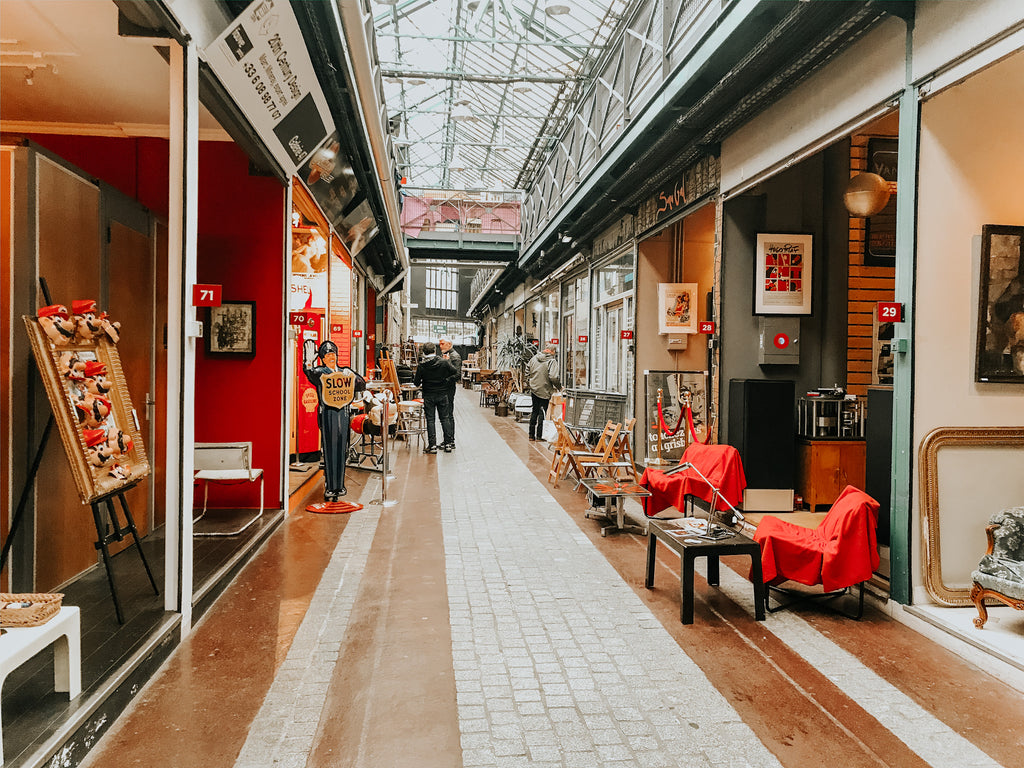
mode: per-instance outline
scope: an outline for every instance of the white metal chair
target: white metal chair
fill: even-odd
[[[204,501],[202,514],[195,518],[194,522],[203,518],[207,511],[209,483],[235,483],[243,481],[260,482],[260,506],[257,514],[235,530],[226,531],[194,532],[194,536],[232,536],[243,532],[256,522],[262,515],[264,507],[264,484],[263,469],[251,468],[252,442],[233,442],[229,443],[195,443],[194,448],[194,480],[204,482]]]

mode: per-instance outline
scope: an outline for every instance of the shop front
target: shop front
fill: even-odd
[[[634,412],[645,416],[638,421],[637,460],[655,464],[667,461],[677,462],[685,449],[693,440],[707,441],[717,416],[717,382],[714,352],[709,340],[714,339],[717,223],[718,201],[711,196],[718,191],[718,158],[707,157],[686,170],[675,183],[652,194],[638,212],[637,305],[645,309],[638,312],[636,334],[637,368],[640,373],[634,398]],[[690,429],[686,408],[689,403],[693,424]]]

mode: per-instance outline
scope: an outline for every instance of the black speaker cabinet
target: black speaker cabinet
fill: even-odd
[[[731,379],[729,383],[729,415],[728,442],[737,449],[741,457],[748,488],[794,488],[796,459],[794,410],[795,406],[795,383],[790,380]]]
[[[865,492],[880,503],[877,537],[880,544],[890,545],[890,522],[892,459],[893,392],[892,387],[869,387],[867,395],[867,410],[865,427],[866,459]]]

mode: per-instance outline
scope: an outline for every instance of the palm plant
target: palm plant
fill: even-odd
[[[504,335],[499,338],[496,346],[497,352],[497,364],[500,370],[508,370],[512,372],[515,391],[523,392],[525,388],[525,368],[537,351],[536,347],[528,342],[522,335]]]

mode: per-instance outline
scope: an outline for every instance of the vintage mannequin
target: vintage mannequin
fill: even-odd
[[[337,367],[337,346],[331,341],[323,341],[318,348],[313,340],[307,339],[303,346],[303,372],[316,389],[319,403],[317,411],[325,473],[325,501],[332,502],[347,494],[345,486],[345,472],[349,441],[350,410],[348,406],[338,409],[324,402],[323,377],[329,374],[339,372],[355,376],[355,392],[361,392],[365,387],[365,379],[349,367]],[[316,365],[318,357],[321,365]]]

